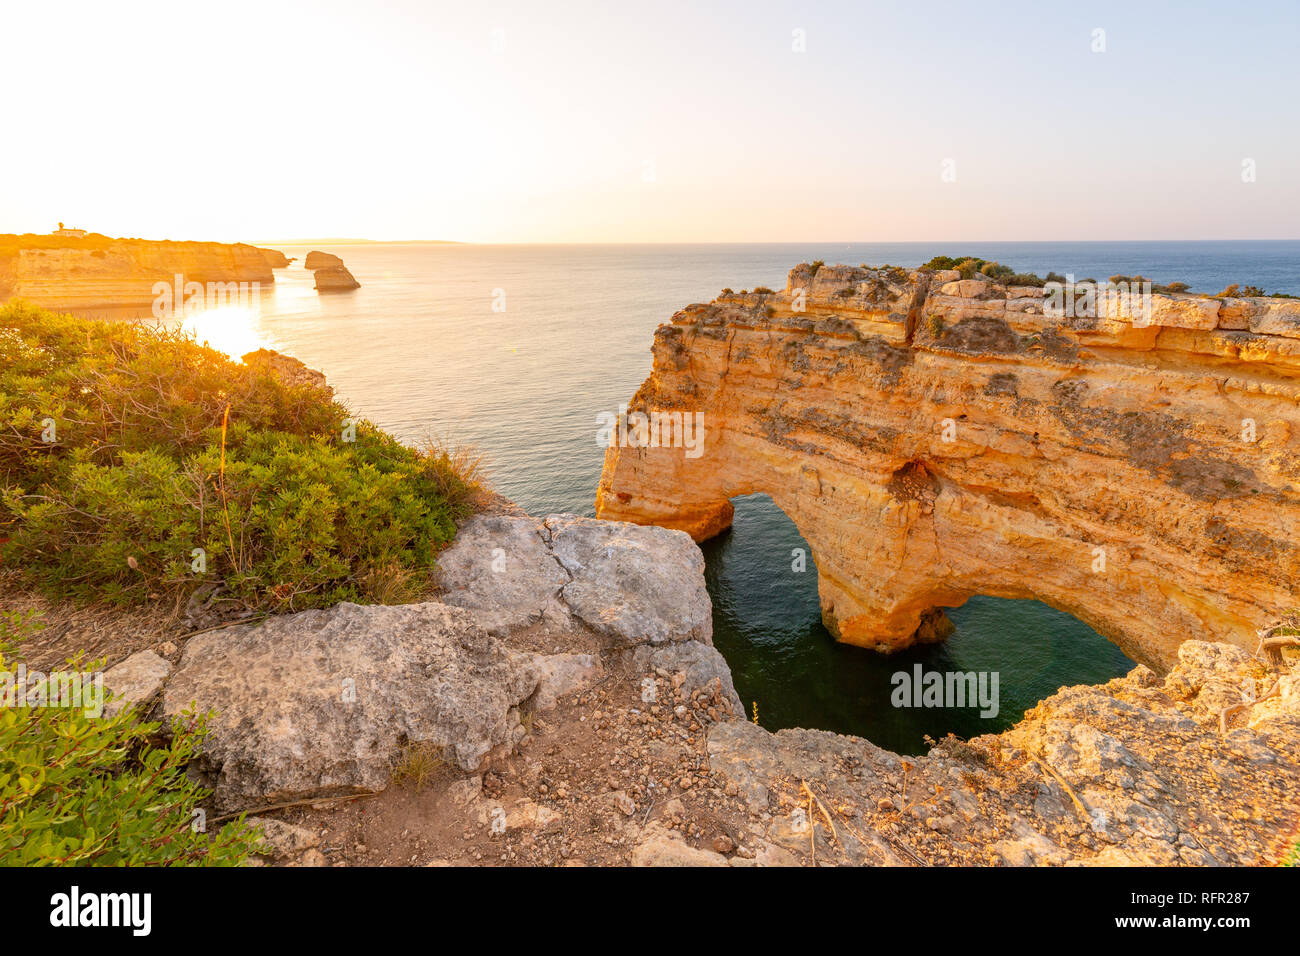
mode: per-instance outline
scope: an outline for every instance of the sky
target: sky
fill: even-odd
[[[6,0],[0,7],[5,142],[0,151],[0,232],[49,232],[58,221],[115,236],[233,241],[328,237],[515,242],[689,242],[1300,238],[1300,1],[1262,0],[1235,3],[881,2],[437,2],[433,0],[236,0],[199,4],[137,0]]]

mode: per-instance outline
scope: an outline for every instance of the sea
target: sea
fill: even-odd
[[[269,245],[296,259],[255,308],[222,307],[189,320],[200,338],[236,356],[262,346],[283,351],[324,372],[340,398],[356,412],[410,444],[429,440],[471,446],[483,455],[490,484],[535,515],[562,511],[592,516],[604,449],[596,442],[597,417],[626,403],[650,372],[652,333],[686,304],[710,301],[722,288],[784,287],[787,270],[801,262],[917,266],[940,254],[984,257],[1026,272],[1074,274],[1078,279],[1140,274],[1158,283],[1185,281],[1193,290],[1214,293],[1233,283],[1300,295],[1300,241],[1127,241],[584,245],[494,245],[423,243]],[[1063,685],[1106,682],[1135,666],[1118,648],[1074,618],[1038,602],[977,596],[948,613],[957,629],[946,642],[886,657],[835,642],[820,621],[815,571],[791,574],[791,551],[807,547],[794,525],[766,495],[738,497],[732,529],[703,545],[717,647],[725,655],[746,710],[769,730],[800,726],[857,735],[902,753],[921,753],[928,738],[998,732]],[[917,664],[923,673],[959,671],[998,675],[998,709],[894,707],[900,672],[915,676]],[[353,292],[318,295],[301,263],[311,247],[340,256],[362,286]]]

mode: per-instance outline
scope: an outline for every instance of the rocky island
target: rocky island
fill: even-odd
[[[303,267],[313,272],[316,289],[321,292],[347,291],[360,288],[360,284],[349,271],[340,257],[330,254],[312,250],[306,257]]]

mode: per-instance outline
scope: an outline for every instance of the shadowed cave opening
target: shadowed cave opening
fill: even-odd
[[[714,641],[730,666],[736,687],[750,717],[756,701],[759,723],[769,730],[804,727],[860,736],[900,754],[926,753],[925,734],[937,740],[950,732],[966,738],[1007,729],[1019,720],[1025,711],[1064,685],[1101,683],[1129,672],[1135,664],[1114,644],[1072,616],[1036,601],[974,596],[963,607],[946,610],[957,630],[943,643],[916,647],[888,656],[837,642],[821,623],[816,569],[808,546],[793,523],[765,493],[734,498],[735,514],[731,530],[701,545],[706,561],[706,581],[713,605]],[[980,706],[894,707],[895,673],[904,672],[913,680],[918,664],[923,675],[932,672],[997,672],[997,716],[981,717]],[[801,573],[793,570],[794,549],[803,549],[807,568]]]

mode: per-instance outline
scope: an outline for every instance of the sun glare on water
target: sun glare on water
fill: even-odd
[[[236,360],[249,352],[269,347],[269,340],[261,330],[260,309],[251,305],[223,305],[191,313],[184,318],[182,326],[185,330],[194,333],[197,341],[221,352]]]

